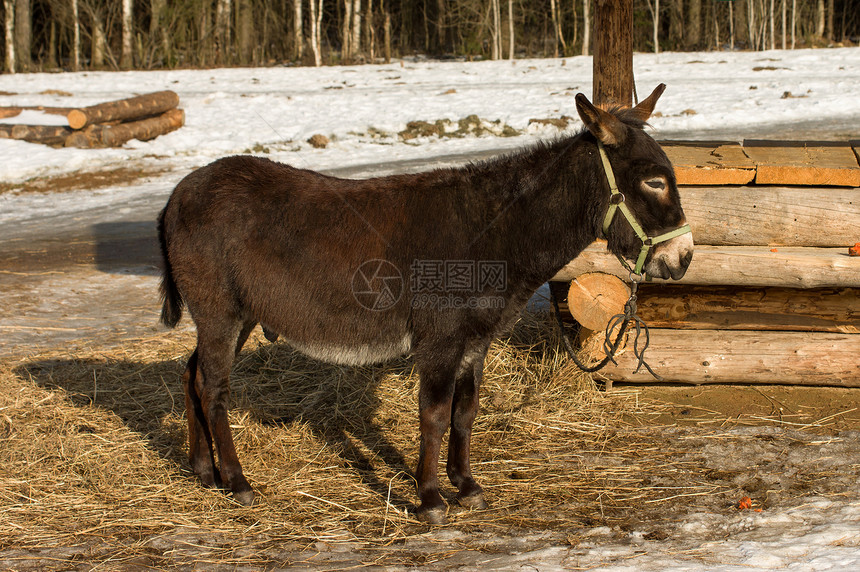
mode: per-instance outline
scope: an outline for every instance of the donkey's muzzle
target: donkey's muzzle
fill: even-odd
[[[688,232],[656,246],[651,259],[645,268],[646,274],[654,278],[680,280],[685,274],[692,260],[694,247],[692,234]]]

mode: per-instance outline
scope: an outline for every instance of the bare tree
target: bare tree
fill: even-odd
[[[508,56],[509,60],[515,60],[515,34],[514,23],[513,4],[513,0],[508,0],[508,14],[509,36],[509,45]]]
[[[491,34],[492,44],[492,59],[495,60],[501,59],[501,24],[499,0],[491,0],[491,6],[493,22]]]
[[[72,7],[73,29],[73,44],[72,65],[73,71],[79,71],[81,64],[81,52],[80,48],[81,44],[79,11],[78,0],[71,0]]]
[[[130,69],[133,65],[133,0],[122,0],[122,46],[120,60],[120,66],[124,69]]]
[[[5,70],[9,73],[16,73],[15,40],[14,36],[15,32],[15,7],[14,0],[4,0],[4,10],[5,16],[4,20],[5,42]]]
[[[342,31],[341,35],[342,39],[341,54],[341,59],[344,63],[350,61],[352,54],[352,35],[350,31],[352,20],[353,5],[354,0],[344,0],[344,13],[342,25]]]
[[[311,39],[310,37],[312,51],[314,56],[314,63],[317,67],[321,66],[321,26],[323,7],[323,0],[310,0]]]
[[[649,0],[648,5],[649,10],[652,14],[653,30],[653,48],[655,54],[659,53],[659,21],[660,5],[659,0],[654,0],[653,6]]]
[[[252,0],[238,0],[236,8],[238,13],[238,17],[237,40],[240,64],[245,65],[252,63],[254,56],[254,12]]]
[[[353,0],[352,23],[351,35],[352,33],[351,46],[353,55],[358,56],[361,52],[361,33],[362,23],[361,0]]]
[[[588,55],[590,48],[590,34],[591,30],[590,15],[590,6],[591,0],[583,0],[583,36],[582,55]]]
[[[818,0],[817,5],[815,16],[816,36],[823,39],[825,32],[826,20],[825,13],[826,13],[824,0]]]
[[[14,21],[15,25],[14,29],[15,37],[15,56],[18,70],[26,72],[30,70],[32,60],[31,55],[32,31],[31,8],[31,0],[17,0]]]
[[[229,61],[229,56],[231,40],[231,27],[230,25],[232,13],[232,0],[217,0],[215,20],[215,29],[217,58],[220,64]]]
[[[302,9],[303,0],[293,0],[294,16],[293,26],[294,46],[295,59],[301,62],[304,54],[303,16]]]
[[[696,49],[700,46],[701,38],[701,0],[689,0],[687,15],[687,28],[685,32],[686,38],[686,44],[688,48]]]

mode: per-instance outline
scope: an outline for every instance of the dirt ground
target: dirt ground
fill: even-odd
[[[564,486],[565,459],[542,459],[544,465],[558,464],[559,480],[533,479],[528,469],[505,470],[506,480],[519,486],[528,481],[534,502],[520,496],[514,505],[502,489],[488,495],[503,506],[481,516],[454,510],[454,525],[435,530],[407,519],[399,535],[390,542],[363,538],[350,529],[339,536],[280,539],[269,530],[225,548],[238,538],[214,527],[166,527],[160,532],[121,533],[112,538],[82,535],[76,540],[26,542],[18,531],[14,541],[0,540],[0,569],[89,569],[99,563],[123,569],[184,567],[302,569],[314,570],[353,568],[500,569],[536,562],[567,568],[594,567],[585,548],[601,542],[631,543],[631,534],[646,544],[674,540],[679,550],[694,552],[699,544],[754,526],[736,507],[742,496],[750,496],[755,510],[787,510],[811,498],[857,499],[860,487],[860,389],[789,386],[623,386],[613,388],[625,405],[603,447],[580,449],[575,465],[578,471],[643,463],[672,465],[672,471],[644,472],[640,478],[624,486],[652,491],[638,503],[629,496],[619,500],[595,491],[586,503]],[[0,330],[0,365],[19,390],[34,382],[39,391],[54,391],[47,368],[34,367],[47,355],[70,359],[151,343],[171,335],[190,340],[191,323],[186,319],[177,333],[169,334],[158,324],[158,260],[152,211],[120,224],[89,227],[88,231],[43,238],[30,236],[0,242]],[[13,439],[17,430],[11,403],[0,408],[0,438]],[[163,455],[178,473],[187,472],[182,455],[181,428],[169,454]],[[138,178],[141,173],[132,170],[103,176],[106,185]],[[713,516],[707,526],[692,527],[693,516],[705,512]],[[0,497],[0,505],[19,509],[7,489]],[[9,519],[0,529],[15,532],[22,524]],[[489,414],[494,416],[495,397],[483,396]],[[413,451],[401,451],[408,459],[400,471],[408,471]],[[168,394],[178,400],[178,377]],[[121,375],[106,365],[99,375]],[[237,518],[249,519],[265,517],[236,512]],[[72,400],[72,405],[88,411],[86,402]],[[130,560],[120,557],[133,544]],[[187,474],[183,486],[196,487]],[[166,371],[175,376],[178,364]]]

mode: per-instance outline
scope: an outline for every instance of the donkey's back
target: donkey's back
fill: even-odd
[[[369,260],[387,261],[389,274],[402,273],[402,265],[408,265],[406,252],[394,253],[391,244],[403,244],[403,222],[390,214],[405,211],[403,186],[397,177],[360,181],[340,179],[247,155],[223,158],[188,175],[178,184],[159,219],[159,235],[165,266],[162,291],[164,301],[162,320],[168,327],[177,324],[186,303],[200,330],[233,328],[250,329],[258,323],[284,337],[291,345],[318,359],[354,364],[389,359],[409,350],[410,337],[407,328],[408,309],[405,297],[389,304],[384,312],[368,311],[367,305],[356,304],[357,269]],[[369,296],[385,276],[368,276]],[[247,331],[240,336],[239,345],[247,339]],[[367,273],[381,270],[365,265]]]

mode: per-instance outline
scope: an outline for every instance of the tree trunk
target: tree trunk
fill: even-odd
[[[123,69],[131,69],[133,65],[133,0],[122,0],[122,47],[120,61],[120,67]]]
[[[815,18],[816,32],[816,36],[820,38],[824,37],[826,23],[825,10],[825,0],[818,0]]]
[[[72,4],[73,32],[73,50],[72,65],[73,71],[79,71],[81,59],[80,54],[81,37],[80,36],[80,22],[78,0],[71,0]]]
[[[5,71],[9,73],[16,73],[15,43],[15,22],[14,18],[15,14],[15,7],[14,0],[4,0],[4,10],[5,16],[4,20],[5,42]]]
[[[792,0],[791,30],[791,49],[795,49],[796,41],[796,0]]]
[[[146,141],[180,128],[184,123],[184,112],[180,109],[171,109],[163,114],[145,119],[113,126],[93,125],[84,130],[73,133],[65,141],[65,146],[82,148],[95,147],[118,147],[132,139]]]
[[[701,0],[690,0],[688,7],[687,18],[686,44],[689,49],[699,49],[701,40]]]
[[[323,6],[323,0],[310,0],[311,39],[311,46],[314,57],[314,63],[316,67],[321,66],[321,39],[320,35]]]
[[[769,7],[769,25],[770,45],[770,49],[773,50],[776,48],[775,37],[775,0],[770,0]]]
[[[302,6],[303,0],[293,0],[294,14],[293,30],[294,42],[294,57],[300,64],[304,54],[303,16],[302,11]]]
[[[353,0],[352,20],[351,35],[352,33],[351,44],[351,48],[353,56],[358,56],[362,53],[361,38],[362,19],[361,6],[361,0]]]
[[[350,61],[352,54],[352,48],[351,43],[352,37],[350,28],[352,17],[353,4],[354,0],[344,0],[344,13],[342,25],[342,42],[341,57],[342,63],[347,63]]]
[[[216,7],[216,16],[215,20],[216,34],[216,56],[218,63],[229,63],[231,35],[231,26],[230,26],[232,10],[232,0],[218,0]]]
[[[391,18],[390,13],[386,9],[384,12],[384,43],[385,63],[389,64],[391,60]]]
[[[491,2],[493,23],[491,38],[493,43],[492,50],[492,59],[495,60],[501,59],[501,24],[499,0],[492,0]]]
[[[32,31],[31,8],[30,0],[17,0],[15,11],[15,55],[17,62],[17,70],[25,72],[30,71],[32,61],[31,56]],[[832,16],[830,20],[832,26]]]
[[[513,0],[508,0],[508,9],[509,39],[509,49],[508,56],[509,60],[515,60],[515,34],[514,25],[513,4]]]
[[[633,27],[632,0],[603,0],[597,2],[594,18],[594,27],[595,47],[593,61],[593,102],[598,105],[608,105],[615,104],[629,107],[632,103],[633,83]]]
[[[583,0],[583,34],[582,55],[588,55],[590,52],[590,41],[591,25],[590,8],[591,0]]]
[[[366,39],[365,44],[368,54],[369,63],[373,63],[375,59],[375,30],[373,14],[373,0],[368,0],[367,2],[365,14],[365,22],[364,26]]]
[[[254,42],[254,21],[253,0],[239,0],[237,5],[238,15],[238,24],[237,37],[240,62],[243,66],[251,64],[253,60]]]
[[[781,49],[784,50],[787,48],[787,0],[782,0],[781,7]]]
[[[90,15],[92,22],[92,47],[91,66],[95,68],[100,68],[104,66],[107,44],[102,21],[94,6],[90,6]]]
[[[825,34],[827,40],[832,41],[834,38],[834,0],[828,0],[827,3],[826,26]],[[20,21],[19,24],[20,27]]]
[[[659,19],[660,7],[659,0],[654,0],[654,5],[652,6],[649,0],[648,6],[652,13],[653,33],[653,39],[654,53],[659,54]]]
[[[74,129],[81,129],[89,125],[114,121],[120,121],[139,118],[159,114],[177,107],[179,103],[179,96],[174,91],[160,91],[125,99],[108,102],[84,108],[70,110],[67,115],[68,125]]]

